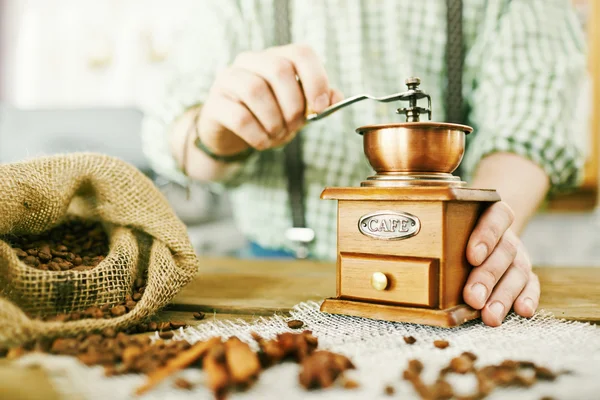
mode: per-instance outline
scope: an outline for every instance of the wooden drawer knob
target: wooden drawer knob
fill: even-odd
[[[371,277],[371,286],[376,290],[381,291],[386,289],[388,285],[388,280],[385,274],[384,274],[380,272],[374,272]]]

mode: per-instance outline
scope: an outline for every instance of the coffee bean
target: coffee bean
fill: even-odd
[[[185,322],[181,321],[170,321],[170,325],[172,329],[178,329],[187,325]]]
[[[171,329],[171,325],[170,322],[159,322],[158,325],[157,329],[161,331],[166,330],[167,330]]]
[[[34,256],[34,257],[38,255],[38,250],[34,249],[30,249],[25,252],[29,255]]]
[[[48,269],[54,271],[61,271],[60,265],[54,262],[52,262],[48,264]]]
[[[69,319],[72,321],[76,321],[81,319],[82,318],[81,314],[77,312],[74,312],[70,314]]]
[[[60,263],[59,266],[61,269],[61,270],[65,271],[71,269],[72,265],[73,264],[66,262],[62,262],[64,263]]]
[[[25,256],[24,262],[29,265],[35,267],[39,265],[40,264],[37,258],[33,256],[29,255],[26,258]]]
[[[119,305],[118,306],[112,307],[110,311],[112,315],[116,317],[124,315],[127,311],[124,305]]]
[[[197,320],[202,320],[205,316],[206,315],[202,312],[194,312],[193,314],[193,318]]]
[[[346,379],[343,383],[343,387],[346,389],[354,389],[359,387],[360,386],[358,382],[354,380],[350,379]]]
[[[298,329],[302,328],[304,324],[303,321],[297,320],[292,320],[287,322],[288,327],[292,329]]]
[[[42,252],[39,252],[38,254],[38,258],[42,261],[46,262],[51,260],[52,258],[51,254]]]
[[[136,301],[130,300],[131,301],[126,301],[125,305],[129,311],[133,309],[137,304],[137,302]]]
[[[190,390],[194,387],[193,386],[190,382],[183,378],[177,378],[174,382],[174,386],[181,389]]]
[[[447,348],[449,346],[449,342],[445,340],[435,340],[434,343],[433,343],[436,348],[443,349]]]
[[[50,351],[56,354],[64,354],[73,355],[77,353],[78,342],[72,338],[58,338],[53,341]]]
[[[164,331],[159,333],[159,337],[163,339],[169,339],[173,337],[174,335],[175,334],[171,331]]]
[[[26,252],[19,248],[17,248],[16,247],[15,252],[18,258],[23,258],[27,257],[28,254]]]
[[[393,395],[395,392],[395,390],[393,386],[387,385],[384,389],[385,394],[389,396]]]
[[[404,339],[405,343],[413,345],[416,341],[416,337],[415,339],[413,336],[410,336],[402,338]]]
[[[461,356],[453,358],[450,363],[450,367],[453,372],[460,374],[465,374],[473,369],[473,360],[472,360],[466,356],[462,355]]]
[[[408,363],[407,370],[415,374],[415,375],[419,375],[422,371],[424,367],[421,361],[416,359],[410,359]]]
[[[132,299],[132,300],[137,301],[138,301],[142,298],[142,294],[138,292],[137,292],[133,294]]]
[[[154,331],[158,330],[158,323],[153,321],[148,323],[148,330],[150,331]]]
[[[84,314],[90,318],[93,318],[98,319],[103,317],[104,315],[101,309],[97,307],[90,307],[84,311]]]

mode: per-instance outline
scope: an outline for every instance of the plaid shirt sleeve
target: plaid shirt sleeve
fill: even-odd
[[[467,96],[471,108],[470,123],[476,129],[471,139],[462,165],[467,176],[472,176],[479,161],[487,155],[496,152],[511,152],[531,160],[542,167],[550,179],[552,192],[578,185],[584,161],[583,152],[572,129],[572,122],[578,117],[576,100],[581,81],[586,72],[585,43],[576,15],[566,0],[525,0],[508,2],[503,8],[488,9],[485,23],[465,61],[466,68],[465,75],[471,89]],[[477,54],[476,58],[469,58],[469,54]]]

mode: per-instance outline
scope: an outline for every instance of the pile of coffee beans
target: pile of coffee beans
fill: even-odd
[[[75,357],[84,364],[89,366],[96,365],[101,365],[105,367],[107,376],[128,373],[148,373],[160,367],[183,350],[189,347],[189,343],[182,341],[173,341],[169,343],[159,341],[152,344],[150,336],[144,335],[128,335],[123,332],[116,333],[113,329],[109,328],[100,333],[88,335],[83,334],[76,337],[57,338],[53,340],[40,340],[27,343],[22,346],[12,348],[4,351],[6,358],[15,359],[32,352],[39,352],[57,355],[65,355]]]
[[[10,236],[6,235],[0,238],[11,245],[19,259],[29,266],[44,271],[65,271],[69,270],[84,271],[94,268],[107,256],[109,243],[108,238],[100,222],[89,221],[78,217],[69,217],[65,222],[52,229],[37,235]]]
[[[255,334],[252,335],[258,343],[260,351],[253,351],[248,344],[235,337],[231,337],[224,341],[219,337],[213,337],[205,341],[191,345],[186,341],[164,341],[160,339],[153,341],[147,335],[130,335],[123,333],[106,330],[101,333],[36,341],[17,347],[0,351],[0,355],[9,359],[16,359],[32,352],[38,352],[75,357],[82,363],[89,366],[103,365],[106,377],[127,374],[144,374],[148,376],[147,382],[137,390],[138,395],[148,391],[157,385],[161,381],[185,368],[202,368],[207,376],[206,385],[214,394],[216,398],[223,398],[229,390],[244,390],[250,387],[264,370],[286,361],[300,363],[299,383],[308,390],[330,387],[339,380],[343,388],[352,389],[358,387],[358,383],[343,377],[344,371],[355,367],[346,356],[323,350],[317,350],[318,340],[310,331],[295,333],[288,332],[277,335],[274,339],[266,340]],[[188,391],[193,386],[190,382],[176,378],[174,386]]]
[[[39,352],[76,357],[82,363],[89,366],[98,365],[103,366],[107,377],[126,374],[147,374],[147,382],[135,391],[140,395],[152,389],[171,376],[175,378],[173,386],[182,390],[190,390],[195,385],[177,376],[178,372],[187,368],[200,368],[206,375],[205,383],[217,399],[223,399],[228,391],[249,389],[256,381],[262,372],[283,362],[294,362],[299,364],[298,384],[306,390],[326,389],[336,384],[349,390],[359,388],[359,383],[345,376],[346,371],[356,369],[353,363],[347,356],[324,350],[318,349],[319,341],[309,330],[282,333],[268,340],[253,332],[252,336],[258,345],[258,351],[252,350],[248,344],[233,336],[224,341],[218,336],[191,345],[185,341],[166,341],[159,339],[152,341],[148,335],[130,335],[110,329],[106,329],[100,333],[47,340],[38,340],[15,348],[0,350],[0,357],[15,359],[32,352]],[[423,363],[417,359],[410,359],[401,377],[410,383],[420,398],[430,400],[460,399],[465,400],[485,399],[498,387],[530,387],[539,381],[554,381],[560,374],[529,361],[506,360],[497,365],[476,367],[477,356],[471,352],[463,352],[441,369],[435,381],[429,385],[422,380]],[[464,375],[473,374],[476,378],[477,383],[472,395],[457,394],[447,378],[452,374]],[[183,324],[178,322],[161,322],[149,327],[160,330],[180,328]],[[393,384],[384,385],[383,392],[392,397],[396,391]]]
[[[464,352],[459,356],[452,358],[448,365],[440,370],[437,378],[433,384],[426,384],[421,377],[421,373],[424,367],[422,361],[415,359],[409,360],[406,368],[403,372],[403,379],[411,383],[414,389],[421,399],[434,400],[443,400],[455,398],[466,400],[484,399],[491,394],[494,389],[502,387],[515,387],[528,388],[540,381],[553,381],[560,375],[547,368],[528,361],[505,360],[497,365],[490,365],[477,368],[475,364],[478,356],[471,352]],[[468,374],[474,374],[478,384],[472,394],[457,396],[447,378],[451,374],[463,375]]]

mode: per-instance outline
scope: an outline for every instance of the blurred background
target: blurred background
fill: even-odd
[[[202,255],[226,255],[245,245],[232,220],[226,196],[195,187],[188,202],[183,189],[151,174],[141,149],[140,128],[145,101],[158,94],[158,87],[172,44],[177,41],[192,0],[0,0],[0,163],[11,162],[38,155],[87,150],[105,153],[124,159],[148,174],[165,194],[188,227],[195,249]],[[523,236],[535,264],[551,266],[600,266],[600,214],[598,206],[600,131],[600,0],[573,0],[589,41],[589,82],[583,89],[579,98],[582,126],[575,133],[585,141],[588,154],[584,184],[577,192],[552,198],[532,221]]]

